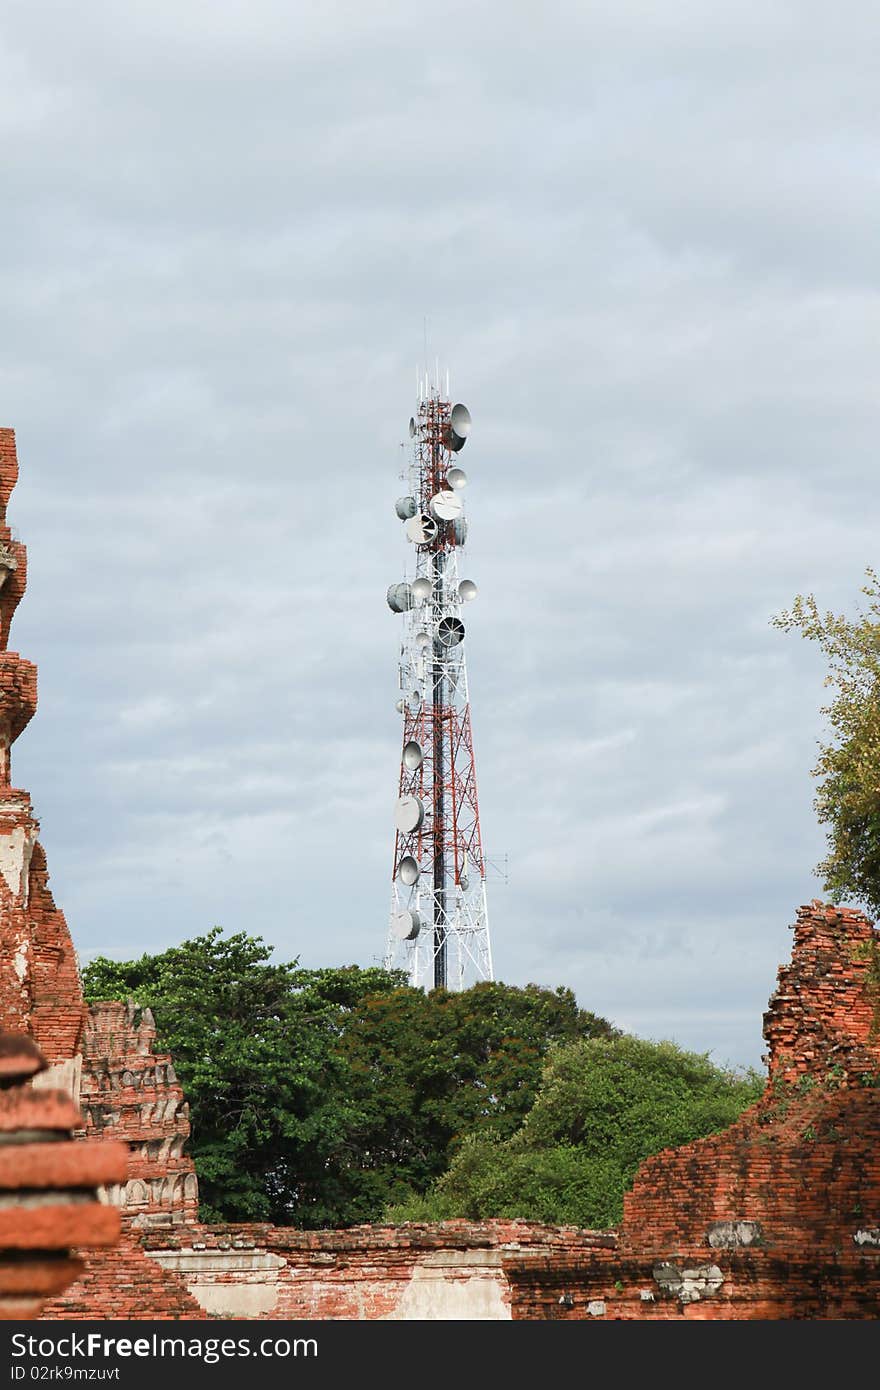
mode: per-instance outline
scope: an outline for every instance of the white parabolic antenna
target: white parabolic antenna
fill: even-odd
[[[464,440],[469,435],[472,425],[472,418],[468,409],[465,405],[459,403],[453,406],[450,417],[450,425],[455,434]]]
[[[410,585],[405,581],[389,586],[387,593],[388,606],[393,612],[402,613],[410,609],[412,605]]]
[[[398,877],[403,884],[407,886],[413,886],[417,881],[419,877],[419,868],[416,859],[412,856],[407,855],[401,860],[398,869]]]
[[[422,576],[413,581],[411,588],[411,592],[414,599],[420,603],[431,596],[432,588],[431,580],[426,577]]]
[[[414,940],[418,935],[421,928],[421,921],[417,912],[412,909],[405,909],[394,914],[391,920],[391,931],[400,940]]]
[[[445,480],[449,488],[456,490],[461,490],[466,486],[467,480],[467,476],[464,470],[458,467],[453,467],[447,471]]]
[[[461,515],[463,509],[463,505],[461,500],[454,491],[444,491],[439,492],[432,497],[430,504],[431,513],[441,521],[453,521]]]
[[[459,644],[464,639],[465,633],[464,625],[460,619],[455,617],[444,617],[438,625],[437,638],[440,645],[445,648],[451,648]]]
[[[400,520],[405,521],[414,516],[417,510],[417,504],[414,498],[410,496],[397,498],[395,505],[395,512]]]
[[[432,516],[426,513],[420,513],[413,516],[406,522],[405,531],[407,538],[415,544],[427,544],[435,538],[437,533],[437,523]]]
[[[422,824],[424,813],[423,803],[418,797],[410,796],[398,799],[395,817],[396,827],[402,834],[410,834],[417,830]]]
[[[472,581],[466,579],[461,581],[458,587],[458,596],[462,602],[470,602],[476,597],[478,592],[476,584]]]
[[[403,763],[407,770],[414,771],[420,766],[423,760],[423,754],[421,746],[416,740],[410,740],[404,747],[402,757]]]

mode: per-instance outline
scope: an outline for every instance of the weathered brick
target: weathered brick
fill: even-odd
[[[0,1145],[0,1189],[24,1188],[28,1189],[90,1187],[125,1181],[128,1167],[128,1152],[122,1143],[88,1143],[70,1141],[38,1144]]]

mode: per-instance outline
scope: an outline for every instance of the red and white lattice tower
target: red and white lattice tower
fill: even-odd
[[[404,966],[413,986],[461,989],[493,974],[465,654],[463,607],[477,595],[474,582],[459,577],[458,557],[467,537],[462,495],[467,479],[456,458],[470,433],[471,418],[466,406],[450,404],[447,392],[421,379],[417,415],[410,420],[412,452],[408,473],[409,491],[395,506],[413,552],[412,577],[389,587],[387,601],[391,610],[402,615],[398,709],[404,718],[396,823],[391,915],[385,966]]]

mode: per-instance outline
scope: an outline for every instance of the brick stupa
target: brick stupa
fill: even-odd
[[[74,950],[63,914],[56,908],[48,888],[45,856],[38,840],[39,827],[27,792],[11,787],[11,747],[35,713],[37,697],[37,667],[7,647],[11,622],[26,585],[26,548],[14,538],[6,521],[6,507],[19,473],[13,431],[4,429],[0,431],[0,925],[0,1026],[8,1032],[30,1032],[52,1069],[53,1083],[63,1071],[72,1083],[85,1020],[85,1013]]]

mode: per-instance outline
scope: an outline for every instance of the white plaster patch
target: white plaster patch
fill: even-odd
[[[259,1250],[244,1250],[194,1249],[150,1252],[150,1257],[165,1268],[170,1269],[191,1279],[195,1276],[203,1279],[233,1271],[237,1273],[271,1273],[275,1278],[275,1272],[285,1266],[286,1261],[270,1252]]]
[[[496,1251],[438,1252],[430,1253],[417,1265],[396,1306],[383,1320],[511,1320],[511,1309],[504,1299],[500,1269],[500,1253]],[[485,1275],[467,1273],[463,1278],[453,1278],[452,1271],[460,1267],[463,1272],[472,1270],[479,1265],[486,1269]]]
[[[217,1283],[213,1284],[198,1284],[189,1288],[190,1293],[207,1313],[232,1318],[258,1318],[273,1312],[279,1296],[277,1285],[262,1283]]]
[[[26,859],[26,847],[28,846],[29,832],[23,825],[17,825],[0,836],[0,873],[5,881],[10,893],[17,902],[21,900],[22,888]],[[30,859],[30,852],[27,852],[27,864]]]
[[[30,888],[30,866],[36,841],[36,834],[31,830],[27,836],[23,850],[20,889],[24,907],[28,907]]]
[[[880,1248],[880,1228],[863,1228],[856,1231],[853,1236],[854,1243],[859,1247]]]
[[[207,1313],[232,1318],[258,1318],[271,1313],[278,1303],[278,1271],[286,1266],[285,1260],[268,1251],[237,1249],[233,1250],[192,1248],[178,1251],[150,1251],[148,1256],[165,1269],[172,1270],[182,1276],[190,1293]],[[234,1281],[227,1281],[230,1274],[236,1275]]]
[[[82,1063],[82,1053],[77,1053],[74,1057],[54,1064],[33,1078],[32,1084],[35,1088],[58,1089],[65,1091],[71,1096],[75,1104],[79,1106],[80,1098]]]
[[[28,947],[27,942],[22,942],[15,951],[13,958],[13,967],[19,981],[23,983],[27,974],[28,964]]]
[[[708,1244],[712,1247],[728,1249],[745,1248],[760,1242],[762,1233],[760,1223],[741,1219],[714,1223],[709,1229],[707,1235]]]
[[[419,1259],[417,1268],[422,1270],[435,1269],[459,1269],[463,1268],[500,1269],[502,1264],[502,1256],[499,1250],[439,1250],[428,1252]]]
[[[702,1265],[683,1269],[670,1263],[661,1263],[654,1267],[654,1277],[662,1291],[678,1298],[682,1304],[698,1301],[717,1292],[724,1282],[720,1268],[716,1265]]]

